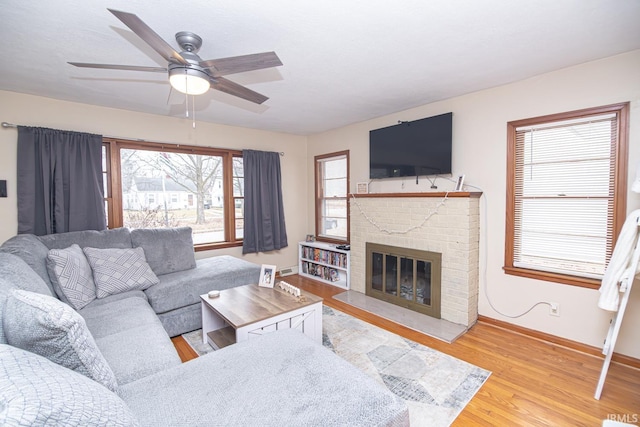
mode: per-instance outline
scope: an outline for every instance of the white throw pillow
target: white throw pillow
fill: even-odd
[[[48,253],[47,260],[47,266],[50,278],[56,292],[61,300],[69,304],[77,310],[84,307],[96,298],[96,291],[91,268],[82,250],[76,243],[66,249],[51,249]]]
[[[101,298],[131,290],[143,290],[159,283],[159,280],[146,261],[143,248],[119,249],[112,248],[100,249],[87,247],[83,249],[93,272],[97,297]]]
[[[45,357],[55,363],[78,372],[96,381],[112,391],[117,391],[118,386],[114,373],[99,350],[93,337],[89,331],[83,318],[72,308],[53,297],[22,290],[12,289],[9,294],[4,308],[3,319],[3,327],[8,344]]]

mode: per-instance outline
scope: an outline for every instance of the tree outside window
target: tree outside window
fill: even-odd
[[[106,140],[115,147],[111,151],[117,153],[116,160],[111,169],[119,171],[119,178],[112,175],[109,179],[114,183],[115,205],[121,207],[113,210],[119,213],[110,223],[110,227],[122,226],[132,228],[171,227],[186,226],[193,228],[193,237],[196,248],[237,242],[242,239],[243,199],[242,153],[229,150],[221,150],[198,147],[175,146],[114,140]]]

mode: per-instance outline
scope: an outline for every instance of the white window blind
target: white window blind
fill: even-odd
[[[615,166],[617,143],[617,114],[611,113],[521,127],[516,128],[515,167],[514,256],[513,265],[517,267],[592,278],[601,278],[612,251],[613,239],[615,180]]]
[[[325,158],[317,160],[318,168],[318,175],[320,179],[320,206],[318,232],[320,236],[343,240],[347,240],[348,201],[347,197],[348,189],[348,162],[346,154],[333,157]]]

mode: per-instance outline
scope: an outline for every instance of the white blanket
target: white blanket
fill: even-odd
[[[617,311],[619,303],[619,283],[626,283],[630,280],[634,280],[637,271],[632,271],[631,263],[633,254],[640,232],[640,209],[632,212],[626,219],[615,246],[613,253],[605,271],[600,290],[601,294],[597,305],[602,309],[610,311]],[[640,268],[640,262],[637,267]]]

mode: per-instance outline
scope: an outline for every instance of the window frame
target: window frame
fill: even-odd
[[[594,289],[600,288],[601,280],[597,279],[519,267],[514,266],[515,239],[516,181],[516,128],[558,121],[583,118],[608,113],[615,113],[617,117],[618,134],[614,164],[613,183],[614,192],[613,199],[612,232],[612,249],[615,243],[626,217],[628,145],[629,102],[548,115],[508,122],[507,127],[507,178],[506,185],[507,189],[505,235],[505,257],[503,269],[506,274],[553,282]],[[606,254],[608,259],[611,254]]]
[[[235,216],[233,190],[233,158],[242,158],[242,151],[236,150],[177,144],[172,144],[143,141],[135,141],[118,138],[103,137],[103,145],[107,147],[106,152],[108,157],[107,162],[107,185],[110,197],[104,197],[109,214],[108,221],[108,229],[123,227],[123,210],[120,153],[121,149],[127,149],[202,155],[223,157],[223,179],[224,199],[223,210],[225,219],[224,242],[194,244],[194,251],[202,251],[242,246],[242,239],[235,238]]]
[[[350,165],[349,150],[335,152],[314,156],[315,211],[315,235],[317,241],[339,244],[349,244],[350,240],[350,217],[349,200],[350,178]],[[333,238],[326,236],[321,236],[320,232],[322,229],[320,222],[323,218],[322,213],[322,187],[323,178],[322,180],[320,169],[322,162],[334,158],[339,158],[346,157],[346,194],[345,199],[347,203],[347,211],[346,215],[347,227],[347,234],[345,239]]]

